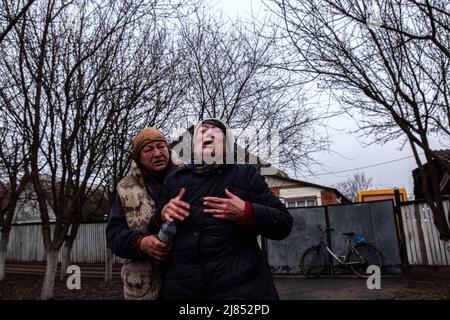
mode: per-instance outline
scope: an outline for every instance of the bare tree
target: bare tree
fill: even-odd
[[[94,166],[90,179],[97,184],[90,184],[86,190],[81,193],[82,197],[77,203],[75,216],[77,220],[72,222],[71,230],[65,241],[63,256],[62,271],[67,267],[73,242],[74,242],[84,205],[90,196],[100,193],[111,203],[114,195],[106,191],[115,190],[116,184],[129,168],[129,149],[130,135],[135,134],[140,127],[147,126],[169,127],[168,117],[175,109],[172,103],[176,98],[180,89],[174,81],[176,77],[173,71],[180,62],[179,56],[169,45],[165,28],[151,20],[142,25],[143,19],[138,19],[129,23],[126,27],[111,36],[99,50],[85,61],[76,72],[72,82],[74,98],[80,105],[77,110],[83,109],[86,104],[86,115],[90,118],[80,129],[75,141],[78,156],[76,163],[73,158],[71,163],[83,164],[83,146],[95,146],[92,150],[100,157]],[[84,42],[81,36],[73,42],[76,47]],[[74,186],[83,186],[83,181],[75,181]],[[78,175],[80,171],[76,167],[73,171]]]
[[[127,173],[130,168],[131,162],[130,154],[132,137],[142,128],[152,126],[158,127],[162,131],[168,131],[180,122],[179,116],[182,112],[180,107],[185,99],[185,82],[180,79],[181,70],[184,54],[181,50],[171,43],[166,29],[161,29],[156,26],[151,26],[142,33],[143,37],[142,42],[135,53],[133,60],[127,61],[128,57],[124,56],[109,81],[120,79],[120,83],[112,90],[107,93],[108,104],[115,108],[123,108],[122,112],[115,114],[110,133],[111,148],[108,149],[107,159],[102,168],[102,173],[106,178],[109,193],[108,198],[113,201],[117,184]]]
[[[0,4],[0,27],[2,28],[0,32],[0,45],[4,39],[7,35],[24,15],[35,1],[36,0],[18,1],[2,0]]]
[[[354,202],[358,202],[358,192],[360,191],[367,190],[372,187],[372,178],[367,178],[363,172],[357,172],[348,178],[344,181],[337,183],[334,187],[338,190],[345,196],[349,199]]]
[[[301,84],[296,76],[275,66],[279,55],[276,29],[271,28],[266,20],[258,22],[230,21],[208,14],[204,8],[199,8],[196,14],[180,21],[180,40],[186,53],[183,75],[187,76],[188,90],[186,100],[189,110],[185,114],[186,122],[191,123],[209,117],[222,118],[236,133],[238,138],[253,138],[259,136],[267,140],[266,136],[278,131],[279,166],[283,165],[298,169],[308,167],[313,153],[324,148],[327,144],[327,139],[319,134],[315,127],[326,115],[306,106],[303,101]],[[253,141],[254,148],[253,152],[258,152],[255,141]],[[266,156],[271,156],[267,149]]]
[[[23,132],[23,138],[30,149],[31,175],[41,214],[43,236],[46,253],[47,266],[41,298],[46,299],[53,297],[57,253],[64,243],[62,270],[68,265],[72,244],[76,236],[86,202],[98,191],[107,190],[102,186],[109,178],[104,173],[104,165],[113,148],[117,120],[129,121],[133,118],[121,118],[122,114],[130,113],[137,119],[136,126],[148,123],[156,123],[163,120],[167,104],[163,101],[158,105],[145,105],[158,95],[161,99],[170,98],[161,93],[168,91],[162,83],[169,78],[171,66],[166,63],[171,55],[164,46],[161,35],[155,25],[155,3],[144,1],[137,3],[108,3],[101,6],[92,6],[83,1],[60,4],[53,0],[45,4],[41,3],[26,14],[14,29],[14,36],[8,47],[10,55],[3,57],[2,72],[11,83],[3,92],[6,99],[12,102],[6,107],[10,117]],[[54,229],[50,228],[48,205],[54,210],[56,217]],[[76,8],[75,23],[68,23],[73,17],[73,4]]]
[[[27,156],[26,146],[20,138],[21,134],[20,128],[16,128],[9,122],[12,120],[6,112],[7,106],[11,107],[11,100],[6,94],[4,89],[8,88],[8,84],[2,81],[0,87],[0,118],[2,119],[0,123],[0,223],[1,229],[0,252],[0,281],[4,279],[5,275],[5,262],[13,218],[16,211],[19,198],[29,182],[29,177],[28,165],[29,159]],[[23,1],[11,1],[5,0],[0,2],[0,45],[4,44],[3,42],[7,35],[25,14],[35,0]]]
[[[16,133],[13,129],[7,127],[6,123],[0,124],[0,225],[1,229],[0,250],[0,282],[5,278],[5,262],[7,254],[7,250],[12,223],[17,206],[18,201],[20,196],[29,182],[29,175],[27,171],[27,160],[25,147],[21,142]],[[4,118],[6,114],[0,113]]]
[[[424,177],[424,189],[427,201],[434,214],[434,222],[443,240],[450,240],[450,229],[446,220],[434,160],[450,173],[450,163],[430,148],[429,137],[433,134],[438,134],[446,139],[450,138],[449,85],[448,77],[450,59],[448,53],[450,36],[449,27],[450,15],[447,5],[441,1],[423,0],[366,1],[346,0],[335,1],[319,0],[305,3],[291,0],[274,0],[286,37],[287,49],[295,54],[295,58],[290,61],[289,68],[302,73],[311,80],[320,82],[323,88],[331,89],[335,97],[348,112],[353,114],[352,110],[360,110],[355,117],[359,120],[361,133],[373,135],[376,142],[382,143],[399,138],[410,145],[423,175],[430,175],[432,183],[427,185]],[[426,174],[417,151],[422,149],[430,168]],[[428,190],[433,190],[435,198],[431,197]]]

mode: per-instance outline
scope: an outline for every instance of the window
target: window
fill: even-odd
[[[300,207],[307,207],[316,206],[317,204],[317,203],[315,199],[303,199],[301,200],[296,200],[286,201],[287,205],[287,208]]]
[[[297,206],[296,205],[296,201],[287,201],[287,205],[285,206],[288,208]]]
[[[312,206],[316,206],[317,204],[316,205],[316,200],[306,200],[306,206],[308,207]]]

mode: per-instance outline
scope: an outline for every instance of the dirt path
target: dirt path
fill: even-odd
[[[402,299],[450,299],[450,282],[411,281],[402,276],[382,277],[380,290],[375,289],[371,290],[367,288],[365,280],[352,277],[325,277],[317,279],[308,279],[301,277],[275,277],[275,283],[281,300],[369,300]],[[122,300],[122,284],[120,279],[114,278],[112,284],[106,285],[102,278],[81,278],[81,290],[68,290],[66,284],[56,279],[55,294],[55,300]],[[32,300],[39,299],[43,276],[37,275],[7,274],[6,279],[0,283],[0,300]]]
[[[376,300],[419,299],[450,299],[450,282],[442,282],[418,281],[408,280],[402,276],[381,277],[381,288],[369,290],[367,286],[366,280],[353,277],[323,277],[316,279],[309,279],[302,277],[278,277],[275,281],[281,300]]]
[[[279,294],[281,299],[292,300],[302,300],[304,299],[319,300],[333,299],[344,300],[352,299],[367,300],[392,299],[395,291],[403,290],[405,286],[405,280],[399,277],[381,279],[381,288],[369,290],[366,284],[366,280],[352,277],[343,277],[337,278],[323,277],[316,279],[307,279],[300,276],[295,278],[277,278],[276,281]]]
[[[81,289],[68,290],[66,282],[61,282],[58,277],[55,283],[54,300],[118,300],[122,299],[122,284],[120,279],[114,278],[112,283],[108,285],[104,282],[103,278],[81,278]],[[5,280],[0,283],[0,300],[33,300],[40,299],[40,295],[43,276],[38,275],[7,274]]]

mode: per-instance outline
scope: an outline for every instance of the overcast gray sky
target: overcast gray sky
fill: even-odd
[[[413,195],[413,181],[411,171],[417,167],[416,163],[412,155],[411,149],[408,144],[401,150],[401,141],[393,141],[383,145],[372,145],[364,147],[362,143],[371,141],[371,136],[364,140],[358,139],[357,135],[346,133],[356,128],[356,123],[347,116],[340,116],[329,121],[328,125],[334,129],[329,129],[328,133],[331,138],[331,152],[323,152],[315,155],[315,159],[322,163],[323,167],[317,166],[313,167],[314,176],[299,172],[295,173],[295,178],[311,182],[329,186],[344,180],[357,172],[364,172],[367,177],[373,178],[374,185],[379,188],[394,187],[405,188],[409,194]],[[252,7],[254,15],[258,13],[262,6],[261,0],[216,0],[210,3],[215,4],[214,8],[218,13],[221,9],[229,18],[234,19],[238,16],[242,18],[249,17]],[[431,137],[430,142],[433,148],[438,149],[448,148],[450,141],[443,142],[436,138]]]

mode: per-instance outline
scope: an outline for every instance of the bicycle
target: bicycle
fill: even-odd
[[[343,233],[346,238],[345,251],[343,255],[337,256],[328,246],[323,239],[327,231],[336,231],[333,229],[323,229],[320,224],[316,226],[322,233],[318,244],[307,249],[303,254],[300,261],[300,268],[305,276],[309,278],[317,278],[323,273],[326,263],[328,260],[325,252],[327,252],[340,264],[338,265],[349,267],[352,272],[357,276],[361,278],[368,278],[371,274],[367,272],[368,266],[375,265],[382,269],[383,259],[381,252],[377,248],[367,241],[361,236],[354,237],[356,233],[350,232]]]

